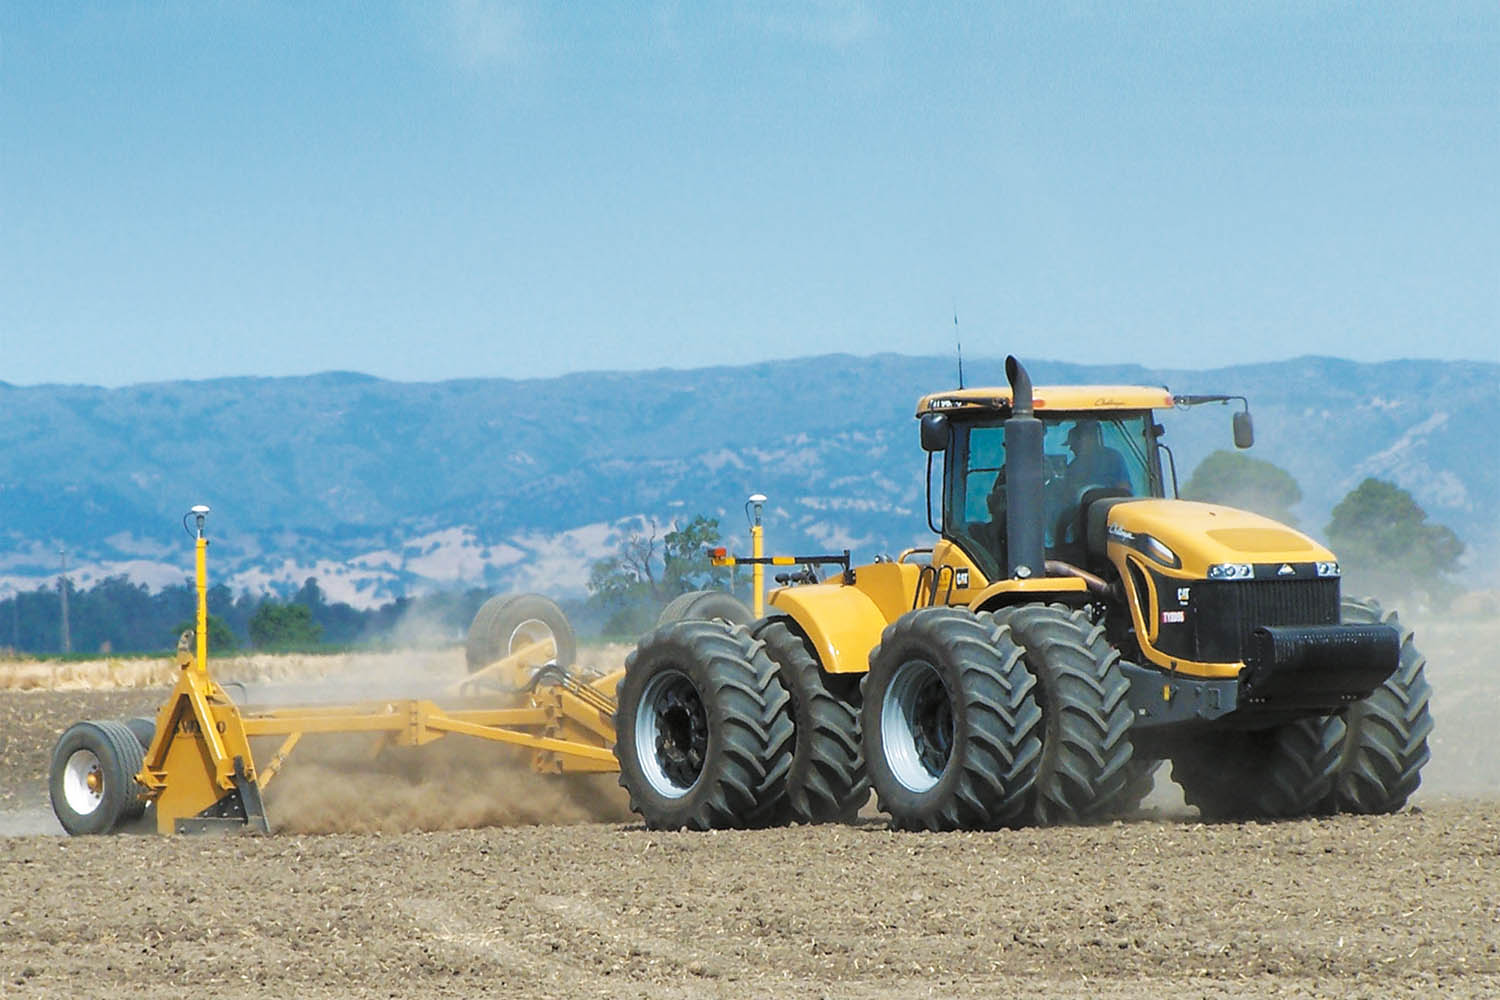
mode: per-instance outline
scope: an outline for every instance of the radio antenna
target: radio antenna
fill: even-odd
[[[964,383],[961,340],[960,338],[958,318],[955,302],[953,314],[954,316],[955,340],[957,350],[958,370],[958,389],[964,389]]]

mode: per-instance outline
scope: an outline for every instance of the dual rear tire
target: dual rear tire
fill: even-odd
[[[794,734],[788,695],[764,649],[744,626],[696,620],[671,623],[644,637],[627,659],[625,674],[617,690],[615,754],[620,768],[620,783],[629,794],[630,808],[642,816],[648,828],[701,830],[766,826],[778,821],[784,807]]]

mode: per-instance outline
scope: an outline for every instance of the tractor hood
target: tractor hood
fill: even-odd
[[[1117,502],[1109,506],[1102,539],[1090,539],[1135,550],[1161,566],[1198,578],[1256,578],[1281,571],[1282,566],[1311,569],[1321,576],[1338,575],[1334,554],[1308,536],[1262,515],[1220,505],[1182,500],[1147,499]],[[1210,575],[1210,567],[1252,567],[1249,571],[1217,570]]]

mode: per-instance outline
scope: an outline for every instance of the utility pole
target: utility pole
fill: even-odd
[[[71,653],[71,639],[70,634],[66,555],[66,547],[60,547],[59,552],[61,559],[61,572],[59,580],[59,587],[61,603],[61,628],[62,650],[65,655]]]

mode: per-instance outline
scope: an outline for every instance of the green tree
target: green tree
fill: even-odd
[[[234,650],[238,644],[233,632],[223,619],[211,613],[206,616],[210,656],[215,652],[228,652]],[[182,632],[196,629],[195,621],[186,620],[181,622],[171,632],[171,644],[175,645]]]
[[[313,621],[311,612],[307,606],[295,603],[283,604],[268,599],[262,603],[250,620],[248,628],[252,644],[258,649],[280,649],[303,648],[318,645],[323,629]]]
[[[1236,452],[1218,450],[1209,455],[1196,468],[1182,490],[1183,498],[1227,505],[1255,512],[1292,526],[1298,523],[1291,509],[1302,500],[1303,494],[1294,477],[1273,463]]]
[[[649,523],[643,531],[633,531],[623,539],[616,554],[594,562],[588,583],[591,604],[607,613],[604,632],[617,635],[641,633],[652,626],[662,607],[677,594],[721,585],[727,577],[727,570],[713,567],[706,551],[720,542],[719,520],[698,514],[685,525],[674,521],[672,529],[659,537],[656,522]]]
[[[1446,575],[1455,571],[1465,545],[1449,527],[1428,522],[1426,513],[1407,490],[1387,481],[1368,477],[1335,506],[1325,533],[1347,576],[1360,585],[1381,594],[1401,595],[1423,590],[1430,594],[1447,592],[1453,585]]]

